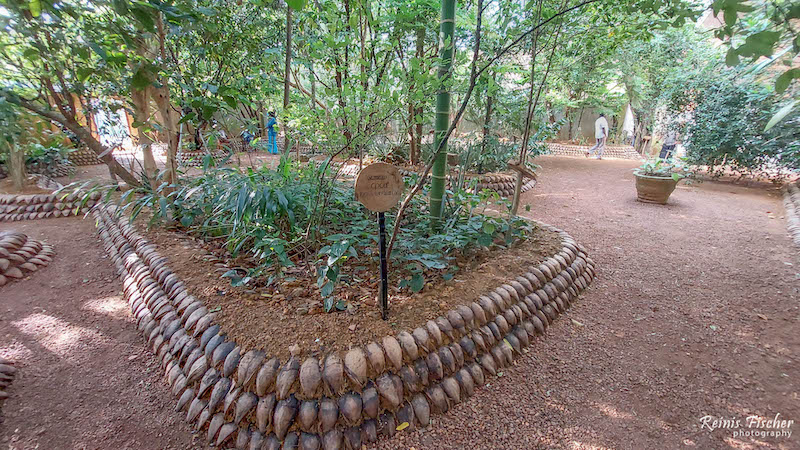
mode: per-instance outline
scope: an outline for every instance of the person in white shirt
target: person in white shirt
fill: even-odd
[[[585,155],[587,158],[591,155],[597,153],[597,159],[602,159],[603,153],[608,136],[609,128],[608,123],[603,113],[601,113],[599,117],[595,122],[595,130],[596,144],[587,151]]]

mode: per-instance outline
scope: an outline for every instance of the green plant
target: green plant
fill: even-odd
[[[32,143],[26,149],[26,165],[30,168],[31,172],[49,175],[55,174],[60,167],[69,163],[68,154],[75,150],[57,145],[46,146],[36,143]]]
[[[770,89],[729,71],[716,79],[694,86],[694,95],[687,99],[691,118],[686,125],[687,145],[687,156],[692,164],[709,166],[712,175],[721,175],[727,168],[742,173],[752,173],[779,180],[789,172],[800,170],[800,111],[790,111],[784,119],[765,131],[766,125],[779,107],[780,98],[772,93]]]
[[[167,223],[210,241],[221,241],[232,255],[247,255],[253,263],[252,267],[232,270],[224,275],[236,286],[272,288],[291,277],[288,272],[311,266],[325,311],[347,309],[347,302],[338,296],[336,287],[361,280],[377,268],[377,228],[374,215],[354,199],[352,185],[336,182],[326,190],[321,189],[318,181],[322,168],[312,164],[300,165],[283,156],[277,168],[249,169],[243,172],[234,169],[207,167],[201,175],[178,186],[163,184],[155,190],[143,187],[122,194],[120,213],[127,212],[133,220],[144,211],[148,212],[151,226]],[[449,279],[458,269],[454,261],[460,256],[477,255],[482,249],[507,246],[525,238],[533,227],[523,219],[485,214],[488,200],[493,199],[496,207],[503,204],[494,192],[469,193],[465,191],[448,192],[444,202],[447,215],[438,233],[430,234],[433,219],[426,214],[427,204],[423,196],[416,197],[410,209],[416,219],[397,226],[391,214],[387,214],[387,228],[398,226],[401,237],[392,259],[393,275],[399,288],[416,292],[423,289],[426,281],[441,277]],[[324,198],[324,210],[316,205],[317,198]],[[315,234],[308,233],[312,222]]]
[[[633,172],[644,176],[663,177],[670,177],[677,181],[691,176],[694,173],[685,165],[683,160],[665,159],[657,158],[646,161]]]

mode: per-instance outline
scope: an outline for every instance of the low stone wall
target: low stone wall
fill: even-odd
[[[576,145],[557,143],[546,143],[551,154],[561,156],[565,156],[584,157],[586,153],[592,146],[586,145]],[[632,146],[626,145],[619,146],[617,145],[606,145],[603,154],[604,158],[630,159],[633,160],[643,160],[643,158]]]
[[[63,164],[59,164],[57,165],[46,173],[40,169],[31,165],[26,165],[26,172],[29,174],[39,174],[51,177],[59,177],[68,176],[75,173],[76,166],[70,162]],[[9,175],[8,169],[4,164],[0,164],[0,179],[6,179]]]
[[[76,149],[68,154],[68,158],[74,165],[79,166],[98,165],[103,163],[97,156],[93,151],[85,147]]]
[[[800,188],[797,183],[791,183],[786,186],[784,193],[784,199],[785,215],[787,222],[787,229],[795,244],[800,248]]]
[[[202,167],[204,159],[207,153],[203,152],[178,152],[176,159],[178,165],[184,167]],[[216,163],[218,163],[226,158],[230,153],[225,150],[218,150],[212,154],[212,157]]]
[[[579,295],[595,277],[594,264],[579,244],[561,231],[562,249],[542,264],[521,269],[521,274],[471,303],[462,305],[418,327],[348,351],[342,355],[335,353],[282,362],[258,350],[243,351],[237,343],[229,340],[215,320],[215,313],[190,294],[154,246],[141,237],[125,218],[115,218],[111,207],[96,207],[93,211],[101,239],[123,282],[123,292],[137,325],[161,363],[167,381],[177,401],[176,407],[213,445],[255,449],[300,448],[355,449],[401,431],[429,426],[433,414],[446,413],[452,406],[465,400],[523,352]]]
[[[477,179],[477,183],[473,191],[480,191],[484,189],[488,189],[496,192],[502,196],[510,196],[513,194],[516,181],[516,175],[510,174],[497,173],[493,174],[487,174],[467,176],[464,184],[469,185]],[[523,184],[521,188],[521,192],[525,192],[535,187],[537,180],[523,176]],[[400,167],[401,174],[405,176],[417,175],[417,173]],[[456,177],[452,176],[448,176],[448,187],[450,187],[452,180]]]
[[[0,288],[12,281],[21,279],[33,272],[48,265],[55,253],[51,246],[40,241],[28,238],[24,233],[10,231],[8,232],[0,232]]]
[[[86,203],[82,205],[82,195],[73,193],[69,194],[42,194],[22,195],[0,194],[0,222],[38,219],[56,217],[63,217],[87,213],[98,201],[101,194],[94,191]]]
[[[0,422],[2,422],[1,415],[2,417],[2,408],[4,401],[10,396],[6,391],[15,377],[17,370],[14,366],[14,362],[0,357]]]

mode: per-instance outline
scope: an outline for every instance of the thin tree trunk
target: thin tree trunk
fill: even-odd
[[[177,169],[177,158],[178,146],[181,139],[180,132],[177,128],[171,109],[171,103],[168,82],[168,77],[161,76],[159,81],[160,87],[152,89],[151,94],[155,101],[160,113],[167,138],[166,164],[164,177],[164,181],[170,184],[174,184],[178,182]],[[156,15],[160,53],[162,61],[167,61],[166,46],[166,35],[162,18],[160,13]]]
[[[519,163],[520,167],[526,166],[527,153],[530,137],[531,123],[537,107],[542,90],[547,80],[549,74],[561,29],[559,24],[553,39],[553,46],[549,57],[547,66],[537,91],[535,98],[529,100],[528,116],[526,120],[525,140],[522,145],[522,150],[520,154]],[[517,174],[512,202],[511,215],[517,215],[520,201],[521,190],[523,178],[521,170]],[[534,66],[531,67],[531,96],[533,92],[534,78]],[[536,59],[534,54],[533,65]]]
[[[493,100],[493,94],[489,91],[490,85],[487,89],[486,110],[485,114],[485,118],[483,128],[483,137],[481,145],[481,153],[485,153],[486,142],[488,135],[489,135]],[[492,76],[492,80],[495,81],[496,79],[496,71],[493,71]]]
[[[437,153],[431,169],[430,213],[433,223],[436,227],[442,218],[445,186],[447,147],[447,133],[450,126],[450,95],[449,88],[445,86],[445,80],[451,76],[452,63],[454,55],[455,0],[443,0],[441,8],[440,33],[441,46],[440,61],[438,76],[442,86],[437,93],[436,103],[435,130],[434,148],[439,150]]]
[[[25,187],[27,180],[27,176],[25,164],[25,153],[24,148],[14,143],[8,143],[9,157],[9,174],[15,190],[20,191]]]
[[[411,120],[410,124],[411,148],[411,165],[419,164],[421,157],[421,145],[423,126],[422,122],[423,109],[421,105],[413,105],[413,101],[410,106],[410,115]],[[425,28],[421,27],[416,29],[416,50],[415,55],[421,67],[423,62],[424,48]]]
[[[289,106],[290,92],[290,87],[289,83],[291,71],[291,54],[292,32],[292,8],[287,5],[286,24],[286,49],[284,85],[283,101],[284,117]],[[284,134],[284,145],[283,152],[288,154],[289,144],[289,136],[288,129],[285,119],[283,128]]]
[[[413,103],[409,102],[408,108],[409,116],[408,134],[409,134],[410,151],[409,156],[411,164],[414,165],[417,163],[417,159],[416,155],[417,151],[416,140],[414,131],[415,127],[414,118],[416,109]]]
[[[311,99],[312,109],[316,109],[316,78],[314,75],[314,71],[313,60],[309,60],[310,69],[309,67],[310,74],[311,92]]]

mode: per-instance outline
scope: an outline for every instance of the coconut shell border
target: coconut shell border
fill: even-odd
[[[78,193],[62,194],[30,194],[26,195],[0,194],[0,222],[5,222],[40,219],[58,217],[65,217],[88,213],[93,206],[98,203],[101,196],[99,192],[92,192],[86,203],[82,203],[82,194]]]
[[[592,147],[588,145],[578,145],[558,143],[552,143],[548,142],[546,145],[551,155],[561,156],[584,157],[586,153]],[[635,160],[643,160],[643,157],[635,150],[633,146],[627,145],[606,145],[603,152],[603,158],[609,158]]]
[[[14,231],[0,231],[0,288],[14,281],[22,279],[48,265],[56,254],[52,246],[36,239],[32,239],[22,233]]]
[[[791,183],[786,186],[784,193],[783,200],[785,211],[785,215],[787,223],[787,230],[789,234],[796,246],[800,247],[800,190],[797,183]]]
[[[504,173],[491,173],[485,174],[467,176],[464,183],[468,185],[477,179],[476,187],[470,192],[477,192],[486,189],[494,191],[503,197],[507,197],[513,194],[516,181],[516,175]],[[523,177],[523,183],[521,187],[521,194],[536,187],[537,180],[529,177]],[[401,173],[405,176],[419,175],[416,172],[410,171],[404,168],[400,168]],[[450,186],[452,176],[448,176],[448,186]]]
[[[123,282],[123,293],[140,332],[160,361],[167,382],[177,400],[176,408],[212,445],[254,449],[303,448],[357,448],[405,430],[430,426],[432,415],[445,413],[514,361],[588,287],[595,275],[594,263],[568,234],[544,223],[539,225],[560,234],[562,247],[558,253],[468,304],[462,305],[418,327],[351,350],[342,355],[333,352],[322,358],[291,359],[282,362],[256,349],[243,353],[214,320],[216,315],[188,292],[183,282],[167,267],[167,260],[111,206],[93,208],[100,238]]]

